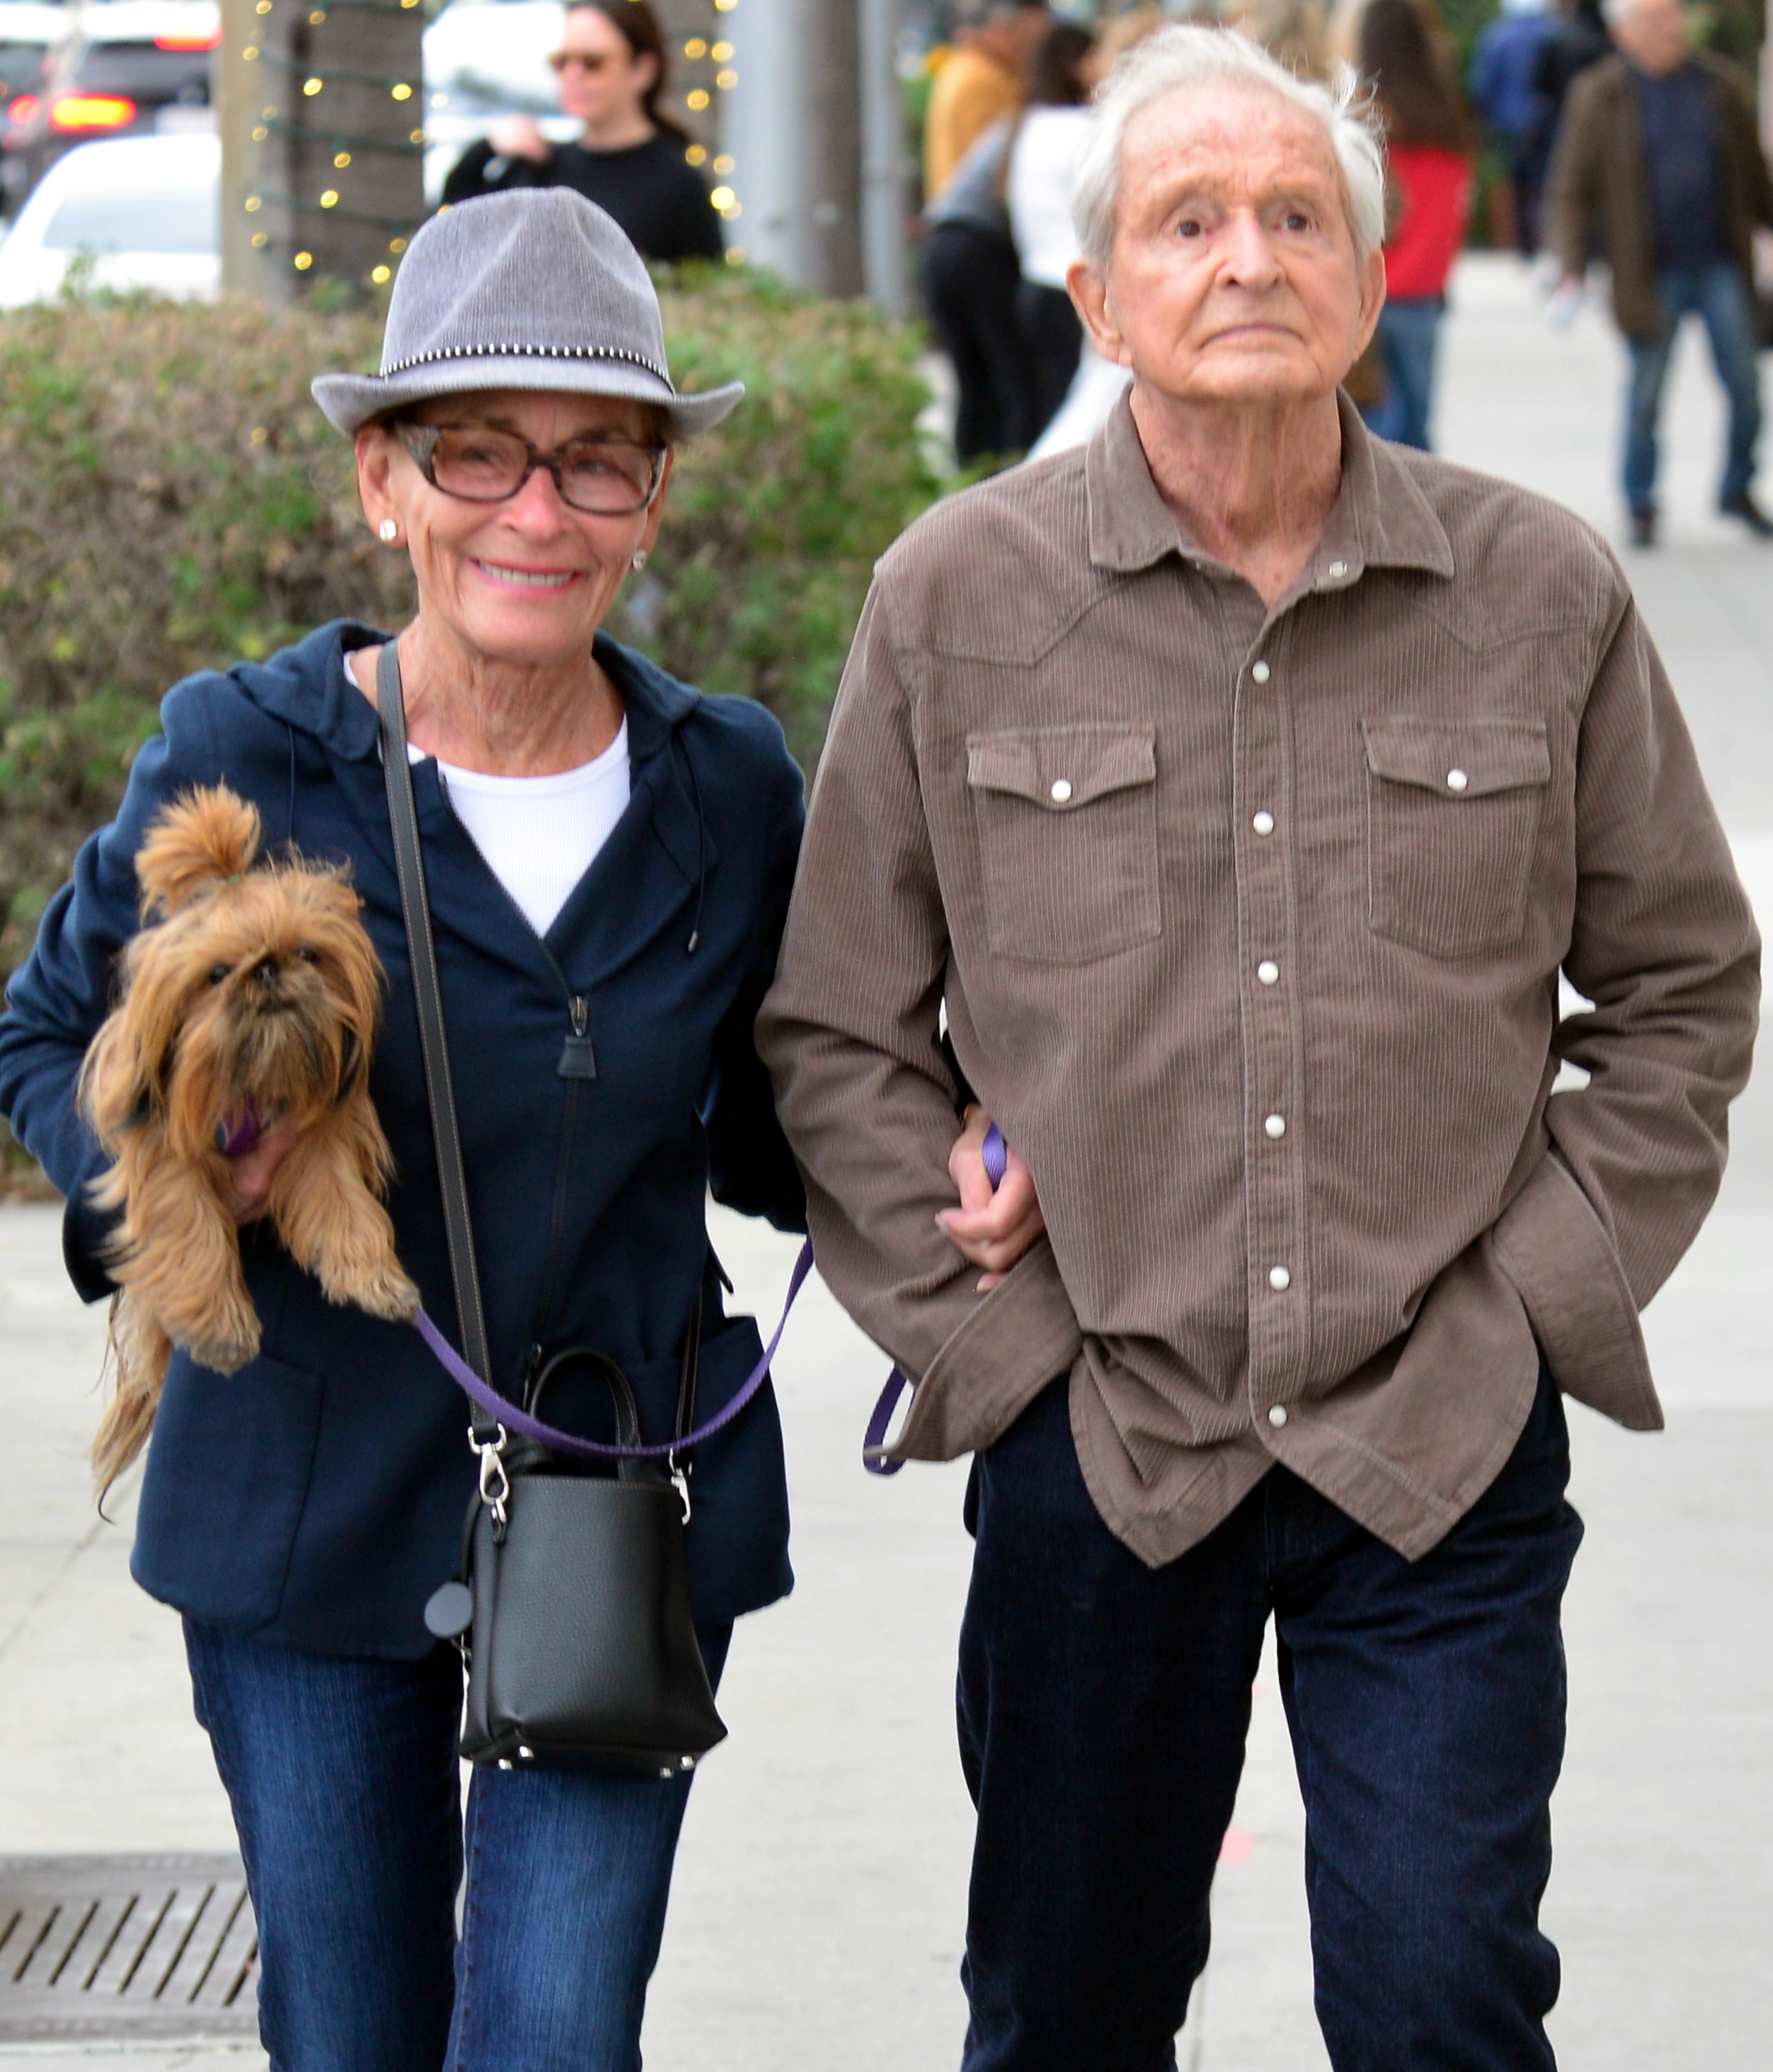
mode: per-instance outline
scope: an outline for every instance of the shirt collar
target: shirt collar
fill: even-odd
[[[1371,436],[1346,394],[1338,391],[1343,445],[1343,480],[1310,569],[1331,586],[1345,587],[1370,567],[1417,568],[1447,578],[1455,572],[1453,553],[1446,530],[1405,462],[1392,447]],[[1097,568],[1130,574],[1151,566],[1172,552],[1195,562],[1217,565],[1191,541],[1156,487],[1132,414],[1129,389],[1090,442],[1085,456],[1089,557]]]

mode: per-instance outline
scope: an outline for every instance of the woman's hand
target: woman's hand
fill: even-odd
[[[495,157],[524,158],[537,163],[545,163],[553,157],[553,146],[533,118],[524,115],[512,115],[499,118],[489,128],[487,140]]]
[[[948,1168],[961,1196],[961,1207],[940,1212],[936,1219],[946,1236],[969,1261],[986,1269],[977,1285],[981,1293],[993,1289],[1047,1228],[1030,1171],[1006,1143],[1004,1177],[994,1192],[985,1166],[982,1147],[992,1124],[989,1115],[977,1105],[970,1110],[965,1126],[951,1151]]]
[[[233,1194],[229,1206],[238,1224],[254,1221],[266,1212],[270,1190],[278,1166],[294,1141],[298,1133],[293,1123],[278,1122],[266,1128],[249,1148],[228,1161]]]

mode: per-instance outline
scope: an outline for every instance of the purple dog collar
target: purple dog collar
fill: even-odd
[[[882,1478],[897,1474],[905,1462],[886,1457],[886,1435],[901,1397],[910,1384],[900,1367],[894,1366],[866,1427],[862,1453],[863,1466],[869,1473]],[[993,1123],[989,1128],[981,1149],[982,1162],[994,1192],[1001,1185],[1007,1170],[1007,1145],[998,1126]]]

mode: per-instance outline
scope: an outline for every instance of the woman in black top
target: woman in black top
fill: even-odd
[[[550,60],[560,78],[562,108],[584,125],[578,140],[554,146],[527,115],[504,118],[454,166],[442,190],[445,205],[514,188],[562,185],[575,189],[614,218],[646,260],[669,263],[722,256],[721,220],[701,180],[685,156],[691,139],[659,108],[668,84],[668,53],[659,24],[646,0],[575,0],[566,13],[561,48]]]

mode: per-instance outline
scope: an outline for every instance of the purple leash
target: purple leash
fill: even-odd
[[[804,1243],[792,1274],[782,1314],[763,1355],[741,1388],[717,1414],[688,1434],[660,1444],[627,1446],[590,1441],[558,1429],[536,1418],[483,1383],[455,1350],[422,1308],[414,1320],[418,1331],[450,1375],[478,1407],[500,1422],[508,1433],[581,1457],[609,1459],[667,1457],[700,1444],[723,1429],[743,1412],[767,1379],[771,1362],[780,1345],[791,1309],[814,1263],[809,1240]]]
[[[903,1461],[886,1458],[886,1435],[900,1399],[911,1383],[900,1368],[894,1366],[867,1424],[862,1449],[863,1465],[868,1473],[884,1478],[896,1474],[904,1465]],[[1007,1169],[1007,1147],[1000,1130],[994,1123],[989,1128],[981,1149],[982,1160],[994,1193],[1002,1182]]]

